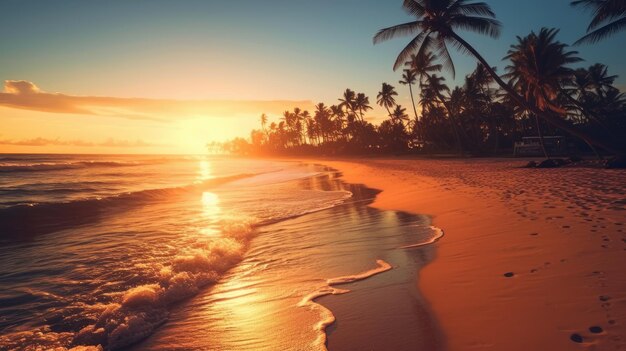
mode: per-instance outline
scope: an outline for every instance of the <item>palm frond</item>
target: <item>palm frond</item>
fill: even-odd
[[[481,17],[469,16],[454,16],[451,20],[451,26],[456,28],[481,34],[489,36],[493,38],[499,38],[501,31],[501,22],[494,19]]]
[[[455,4],[454,13],[457,13],[467,15],[475,15],[488,17],[495,18],[496,16],[490,6],[484,2],[473,3],[465,4],[464,1],[460,1]]]
[[[435,46],[437,49],[437,54],[441,59],[443,69],[451,73],[452,77],[454,78],[456,73],[454,64],[450,54],[443,38],[439,37],[435,41]]]
[[[420,28],[422,21],[412,21],[379,30],[373,38],[373,43],[375,44],[392,39],[398,37],[404,36],[411,35],[417,32]]]
[[[426,40],[429,36],[426,32],[422,32],[411,40],[399,54],[394,64],[393,68],[394,72],[399,67],[409,58],[412,53],[417,52],[422,44],[422,42]]]
[[[415,0],[404,0],[402,5],[406,12],[411,15],[416,17],[420,17],[424,16],[425,12],[425,5],[424,7],[423,1]]]
[[[595,43],[610,36],[611,36],[620,31],[626,29],[626,17],[610,23],[584,36],[575,42],[574,45],[579,45],[585,43]]]

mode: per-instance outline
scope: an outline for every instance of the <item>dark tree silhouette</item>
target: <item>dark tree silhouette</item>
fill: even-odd
[[[594,43],[613,35],[618,32],[626,29],[626,0],[578,0],[571,2],[572,6],[580,6],[589,9],[593,12],[593,16],[592,20],[587,28],[587,34],[577,41],[575,44],[590,43]]]

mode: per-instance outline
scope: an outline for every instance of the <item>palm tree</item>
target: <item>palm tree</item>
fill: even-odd
[[[617,75],[608,76],[608,69],[606,65],[597,63],[588,68],[588,74],[591,86],[595,89],[596,94],[601,97],[605,95],[607,91],[611,89],[614,82],[618,77]]]
[[[572,6],[580,6],[593,11],[594,16],[587,29],[587,34],[577,41],[575,44],[588,43],[594,43],[606,38],[626,28],[626,0],[578,0],[570,2]]]
[[[439,72],[443,69],[441,64],[436,64],[435,61],[438,58],[431,52],[425,52],[419,55],[411,54],[409,61],[405,62],[405,66],[407,66],[410,70],[414,71],[419,80],[420,85],[424,82],[425,78],[432,73]]]
[[[344,111],[340,105],[331,105],[329,109],[330,109],[332,124],[334,124],[335,128],[329,128],[329,134],[332,134],[332,139],[335,140],[338,135],[344,136],[344,140],[347,136],[343,132],[346,123],[345,119],[345,115]]]
[[[350,89],[349,88],[345,90],[343,94],[343,98],[338,99],[341,103],[339,105],[340,107],[345,109],[345,111],[349,113],[349,111],[356,115],[355,107],[356,93]]]
[[[556,41],[555,38],[559,31],[555,29],[542,28],[538,34],[532,32],[526,37],[517,37],[518,43],[511,46],[505,58],[512,63],[506,67],[507,74],[503,75],[510,80],[510,84],[528,101],[532,101],[535,106],[543,111],[552,111],[563,116],[565,112],[562,106],[558,105],[557,98],[561,92],[564,85],[572,81],[575,72],[566,65],[582,61],[577,55],[577,51],[567,51],[567,45]]]
[[[574,78],[574,71],[566,66],[581,61],[576,51],[566,51],[567,45],[555,40],[558,30],[542,28],[538,34],[532,32],[526,37],[517,37],[518,43],[511,46],[505,59],[510,60],[511,64],[506,67],[507,74],[503,75],[509,79],[512,85],[527,101],[531,101],[540,111],[549,111],[562,116],[566,116],[567,112],[558,102],[558,98],[562,91],[563,86],[570,83]],[[534,114],[541,147],[546,158],[550,157],[546,150],[538,116]]]
[[[394,107],[396,104],[394,96],[397,96],[398,94],[393,86],[387,83],[382,83],[381,91],[377,95],[377,104],[383,107],[387,110],[389,116],[391,117],[391,113],[390,109]]]
[[[427,92],[426,96],[430,95],[436,97],[437,102],[443,106],[447,112],[450,119],[456,142],[457,150],[459,154],[463,154],[463,149],[456,117],[456,111],[447,100],[443,94],[445,92],[449,94],[451,89],[445,84],[445,78],[433,74],[426,76],[425,81],[421,89]]]
[[[407,113],[406,115],[406,109],[401,106],[402,105],[397,105],[394,110],[390,115],[391,121],[395,124],[400,124],[404,125],[404,122],[409,120]]]
[[[409,87],[410,95],[414,112],[414,114],[417,121],[418,118],[414,98],[412,90],[412,85],[416,83],[417,77],[417,73],[413,70],[409,69],[405,69],[403,72],[402,78],[403,79],[398,82],[401,84],[410,86]]]
[[[358,93],[355,99],[354,104],[354,109],[358,110],[361,122],[364,122],[364,112],[370,109],[372,109],[369,102],[369,98],[363,93]]]
[[[443,61],[443,67],[449,69],[454,77],[454,66],[447,47],[450,44],[469,54],[478,60],[500,86],[516,103],[541,117],[551,124],[568,132],[592,144],[596,145],[620,156],[626,156],[626,151],[623,147],[614,145],[602,139],[591,135],[558,116],[541,110],[523,98],[509,85],[504,82],[474,47],[457,34],[456,30],[466,30],[496,38],[500,35],[500,23],[495,18],[495,14],[487,3],[481,2],[470,3],[469,0],[404,0],[403,7],[410,15],[414,16],[417,20],[382,29],[373,38],[374,44],[379,43],[396,37],[417,34],[399,54],[393,66],[395,70],[413,54],[422,55],[436,50],[437,54]]]
[[[262,113],[260,117],[260,121],[263,132],[268,136],[268,130],[267,132],[266,127],[268,120],[268,116],[264,113]]]

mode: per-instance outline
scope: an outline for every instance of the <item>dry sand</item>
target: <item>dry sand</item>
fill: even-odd
[[[519,160],[466,160],[363,159],[340,161],[323,160],[319,162],[341,170],[347,182],[360,183],[383,190],[373,207],[432,215],[434,225],[444,229],[446,235],[437,244],[437,258],[420,272],[418,284],[431,306],[446,337],[448,350],[626,350],[626,171],[583,168],[537,169],[518,168],[526,162]],[[573,334],[581,335],[583,341],[579,344],[571,339]],[[589,327],[599,327],[603,330],[594,334]]]

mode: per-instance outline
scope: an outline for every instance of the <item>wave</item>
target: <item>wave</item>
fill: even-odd
[[[0,163],[0,173],[32,172],[54,171],[63,170],[72,170],[88,168],[103,167],[124,167],[144,165],[146,163],[134,162],[106,161],[78,161],[74,162],[53,162],[31,163],[26,164],[22,163]]]
[[[78,332],[54,332],[47,326],[28,331],[22,331],[0,336],[0,349],[18,349],[24,345],[28,345],[28,350],[47,349],[81,351],[106,350],[118,350],[129,346],[151,335],[155,329],[168,319],[169,309],[172,305],[195,295],[204,287],[216,283],[228,270],[241,261],[255,232],[254,227],[246,221],[239,220],[235,222],[223,222],[221,228],[222,238],[199,240],[184,249],[167,263],[156,264],[152,269],[156,272],[155,281],[131,288],[119,294],[119,298],[113,303],[88,305],[80,304],[72,306],[81,312],[74,315],[83,324]]]
[[[322,305],[315,302],[316,299],[328,295],[338,295],[347,293],[351,290],[334,288],[333,286],[351,283],[369,278],[373,276],[387,271],[394,268],[388,263],[380,259],[376,261],[378,267],[358,274],[333,278],[327,280],[326,285],[307,295],[301,300],[298,306],[303,307],[307,307],[319,310],[322,316],[320,321],[315,327],[319,334],[315,344],[326,351],[326,335],[325,331],[327,327],[334,323],[336,319],[331,311]]]
[[[252,176],[252,174],[241,174],[234,176],[215,178],[199,183],[176,187],[143,190],[118,194],[107,197],[83,199],[63,202],[46,202],[31,204],[20,204],[0,209],[0,239],[26,239],[35,235],[49,233],[57,230],[91,222],[96,217],[100,216],[104,211],[111,210],[117,211],[161,200],[167,200],[193,192],[201,191],[209,187],[217,186],[228,182]]]
[[[444,230],[440,228],[434,226],[430,226],[430,229],[436,234],[432,237],[428,241],[415,244],[412,244],[399,247],[399,249],[411,249],[429,245],[434,243],[440,240],[444,235]]]

